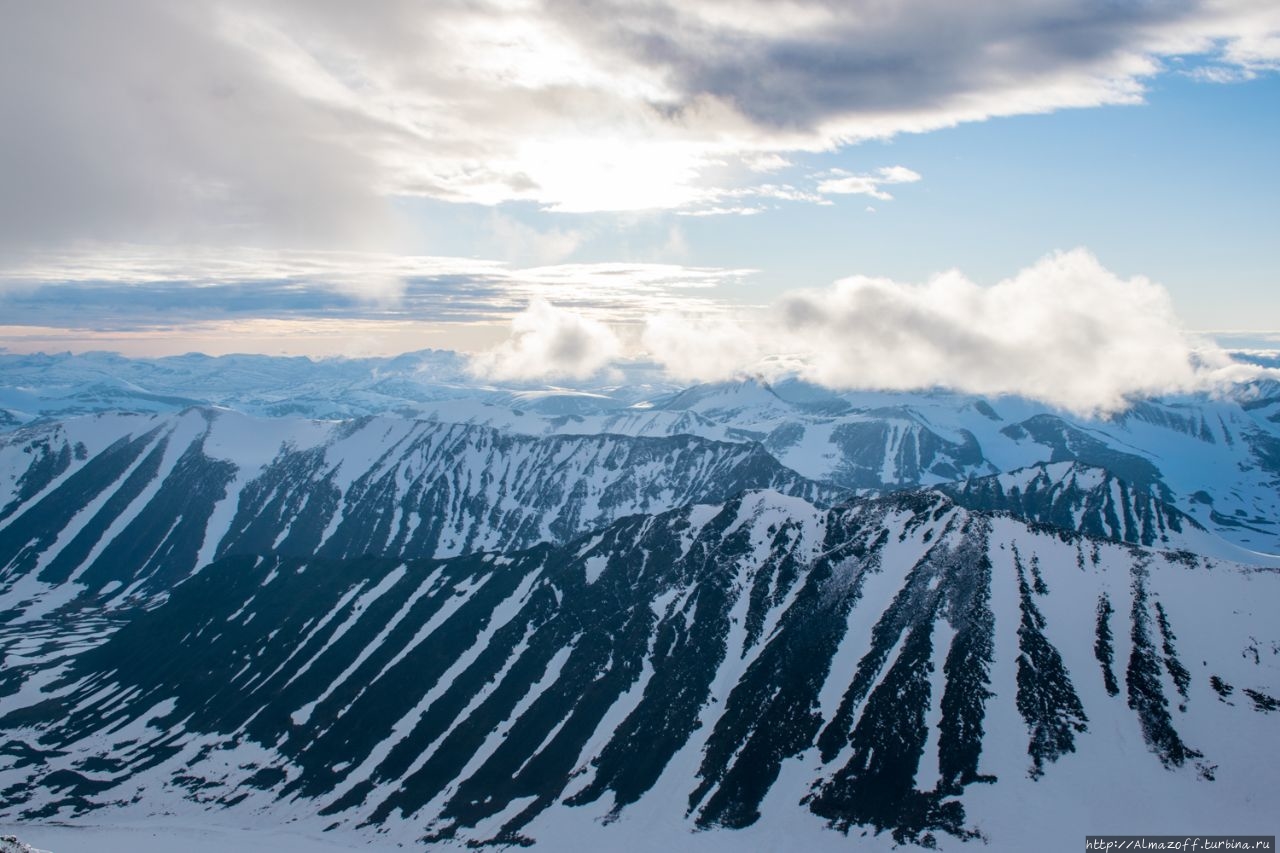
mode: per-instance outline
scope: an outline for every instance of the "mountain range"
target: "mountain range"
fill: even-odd
[[[1113,417],[1075,415],[1018,398],[987,399],[941,392],[840,394],[788,379],[671,388],[639,372],[615,386],[507,389],[478,385],[452,354],[428,353],[377,364],[240,357],[134,361],[105,356],[5,357],[0,469],[0,809],[5,820],[104,822],[165,814],[303,826],[357,839],[536,845],[548,849],[744,849],[913,845],[960,850],[1034,843],[1041,833],[1160,832],[1192,820],[1195,832],[1266,832],[1280,786],[1269,756],[1280,726],[1280,558],[1280,384],[1259,380],[1218,394],[1139,400]]]

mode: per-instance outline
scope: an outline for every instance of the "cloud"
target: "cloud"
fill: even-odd
[[[642,337],[648,353],[675,377],[688,381],[714,381],[747,374],[784,370],[829,388],[907,390],[942,388],[987,395],[1022,395],[1082,413],[1117,411],[1132,397],[1205,389],[1249,376],[1256,369],[1235,363],[1221,348],[1185,333],[1174,313],[1166,290],[1142,276],[1122,279],[1104,268],[1087,250],[1055,253],[992,287],[981,287],[953,270],[919,285],[865,277],[847,278],[827,289],[790,292],[766,312],[713,319],[669,315],[653,319]]]
[[[1251,75],[1262,72],[1280,70],[1280,12],[1273,3],[1228,3],[1222,12],[1229,17],[1234,35],[1227,39],[1222,51],[1222,60],[1227,64],[1237,66]]]
[[[827,178],[818,184],[818,192],[824,194],[863,194],[882,201],[892,200],[893,196],[880,187],[887,185],[916,182],[921,180],[922,176],[910,169],[900,166],[882,167],[873,173],[855,174],[838,169],[832,170]]]
[[[954,270],[917,284],[854,275],[823,289],[792,290],[768,307],[733,305],[725,291],[754,271],[651,263],[559,264],[519,269],[488,260],[351,253],[248,250],[171,255],[152,248],[115,246],[64,256],[0,276],[4,339],[23,349],[116,348],[138,353],[250,350],[319,354],[355,344],[389,354],[428,345],[488,347],[472,364],[477,374],[496,381],[573,380],[607,372],[613,361],[639,355],[661,364],[671,378],[684,382],[713,381],[748,375],[796,375],[835,389],[948,389],[987,395],[1017,394],[1081,412],[1114,412],[1132,396],[1203,390],[1264,375],[1275,359],[1240,364],[1225,349],[1274,349],[1273,334],[1216,332],[1205,341],[1183,331],[1164,288],[1144,277],[1117,277],[1085,249],[1053,254],[993,286],[980,286]],[[404,288],[396,300],[368,300],[357,279],[366,274],[390,277]],[[510,323],[510,333],[496,347],[501,323]]]
[[[366,248],[392,229],[382,188],[386,166],[376,154],[378,138],[392,132],[365,112],[318,92],[313,97],[298,84],[311,71],[301,58],[293,78],[271,71],[262,47],[229,31],[221,6],[129,0],[110,6],[55,0],[7,7],[0,40],[0,166],[0,251],[11,253],[35,245],[87,240],[257,242]]]
[[[793,165],[791,161],[775,153],[761,153],[743,157],[743,164],[753,172],[767,173],[785,169]]]
[[[10,5],[0,35],[0,252],[84,240],[388,251],[400,223],[389,200],[412,195],[485,204],[526,200],[563,212],[718,206],[726,191],[752,189],[762,171],[784,169],[797,154],[994,117],[1141,101],[1146,83],[1176,57],[1199,57],[1210,80],[1257,73],[1280,66],[1280,11],[1267,0],[1188,0],[1171,4],[914,0],[885,4],[697,0],[440,3],[387,0],[372,6],[325,0],[221,0],[192,4],[123,0],[109,4],[48,0]]]
[[[495,211],[490,217],[489,226],[494,238],[503,251],[503,257],[514,263],[553,264],[565,260],[583,243],[584,235],[581,230],[556,228],[545,230],[540,230]]]
[[[715,206],[703,208],[679,211],[677,215],[695,217],[726,216],[752,216],[763,212],[765,208],[740,206],[730,207]]]
[[[37,254],[22,262],[0,265],[0,295],[8,322],[16,324],[47,324],[70,318],[75,324],[147,326],[183,318],[216,315],[276,317],[297,314],[364,316],[400,312],[415,302],[426,280],[451,288],[462,278],[497,291],[492,282],[509,272],[502,263],[472,259],[407,256],[335,250],[296,250],[197,246],[167,247],[127,244],[81,244],[78,248]]]
[[[1121,411],[1134,397],[1208,390],[1261,375],[1257,366],[1238,363],[1216,344],[1185,332],[1163,287],[1142,276],[1123,278],[1107,270],[1085,249],[1051,254],[996,285],[981,287],[957,271],[944,272],[919,285],[855,275],[824,289],[790,291],[768,308],[722,306],[715,312],[682,310],[678,303],[628,323],[638,334],[640,355],[659,364],[671,379],[682,382],[722,381],[747,375],[795,375],[828,388],[844,390],[924,390],[940,388],[985,395],[1019,395],[1085,414]],[[589,377],[635,349],[625,337],[583,311],[555,307],[539,298],[513,320],[510,338],[473,361],[477,374],[499,381]],[[576,280],[580,271],[571,266],[525,272],[533,278]],[[595,275],[607,278],[611,271],[598,268]]]
[[[739,282],[755,273],[753,269],[686,266],[678,264],[603,262],[591,264],[564,264],[518,270],[511,272],[506,290],[507,298],[519,302],[544,299],[566,309],[576,310],[610,323],[630,325],[641,325],[646,318],[660,312],[692,312],[704,315],[717,314],[731,309],[721,289]]]
[[[738,315],[700,316],[670,312],[656,314],[645,321],[640,343],[647,354],[662,366],[667,375],[679,382],[691,383],[722,380],[757,371],[762,360],[769,355],[770,337],[764,325]]]
[[[518,382],[551,379],[586,379],[602,371],[622,353],[622,344],[618,337],[606,324],[557,307],[541,299],[532,301],[528,308],[512,320],[510,337],[495,347],[478,354],[472,359],[471,368],[476,375],[497,381]]]
[[[1231,84],[1243,82],[1252,79],[1256,76],[1256,72],[1248,68],[1217,66],[1200,66],[1187,71],[1186,75],[1201,82],[1220,84]]]
[[[712,313],[725,309],[716,290],[752,275],[754,270],[657,263],[581,263],[517,267],[495,260],[345,251],[181,248],[110,244],[51,254],[0,270],[0,304],[6,324],[108,329],[144,329],[217,319],[339,318],[472,324],[502,322],[540,298],[615,323],[639,323],[652,311],[682,310]],[[576,235],[514,230],[515,237],[531,241],[530,259],[552,259],[577,239]],[[672,228],[663,251],[678,251],[681,232]],[[564,247],[541,245],[564,238]]]

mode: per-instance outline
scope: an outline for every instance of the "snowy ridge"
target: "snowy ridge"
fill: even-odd
[[[0,836],[0,853],[48,853],[50,852],[35,848],[23,842],[13,835]]]
[[[809,482],[780,465],[758,444],[716,442],[692,436],[641,438],[611,435],[534,437],[504,434],[489,428],[387,417],[328,423],[293,419],[258,419],[223,410],[191,409],[175,415],[102,414],[21,430],[0,439],[0,584],[7,606],[30,609],[48,595],[67,596],[74,588],[110,605],[161,594],[212,558],[233,554],[419,557],[520,549],[541,542],[562,542],[631,514],[657,512],[687,504],[722,500],[747,488],[772,488],[821,502],[839,495],[838,489]]]
[[[1280,397],[1266,396],[1266,382],[1243,386],[1223,398],[1199,396],[1139,401],[1115,418],[1082,418],[1018,398],[985,399],[952,393],[856,392],[837,394],[793,381],[772,384],[752,381],[700,386],[638,405],[599,412],[552,416],[490,402],[441,401],[422,407],[423,416],[492,426],[507,432],[531,435],[599,434],[658,435],[693,434],[720,441],[759,442],[781,463],[806,478],[863,494],[956,483],[1065,461],[1106,471],[1132,489],[1150,493],[1154,502],[1183,514],[1214,534],[1250,551],[1280,554]]]
[[[976,509],[1010,512],[1018,517],[1117,541],[1150,546],[1183,547],[1202,554],[1212,539],[1198,522],[1175,507],[1151,483],[1132,485],[1107,470],[1072,462],[1046,463],[996,475],[943,485],[938,488],[963,505]]]
[[[466,356],[455,352],[426,350],[388,358],[340,358],[318,359],[256,355],[207,356],[197,353],[152,359],[126,357],[104,352],[19,355],[0,352],[0,430],[44,418],[62,418],[99,411],[172,412],[194,405],[220,406],[259,416],[340,419],[387,413],[415,416],[421,407],[440,401],[469,399],[548,412],[602,411],[636,401],[637,396],[673,390],[665,383],[654,385],[645,368],[631,370],[624,385],[584,388],[501,389],[484,387],[468,372]]]

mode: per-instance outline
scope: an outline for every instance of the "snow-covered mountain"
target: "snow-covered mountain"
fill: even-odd
[[[620,384],[586,383],[574,388],[497,388],[478,385],[457,353],[425,351],[387,359],[329,359],[191,355],[158,359],[129,359],[105,353],[20,356],[0,354],[0,403],[32,405],[7,410],[2,417],[8,427],[95,411],[180,411],[194,404],[217,405],[264,416],[339,417],[377,413],[483,426],[531,436],[614,434],[636,436],[696,435],[720,441],[759,442],[779,461],[806,477],[865,494],[924,484],[943,484],[1055,462],[1072,461],[1103,469],[1143,490],[1152,482],[1171,504],[1220,535],[1251,549],[1274,551],[1280,543],[1274,524],[1280,481],[1280,384],[1267,379],[1239,386],[1222,398],[1197,397],[1140,401],[1116,418],[1082,419],[1016,397],[990,400],[945,393],[836,393],[794,380],[766,383],[754,380],[665,391],[652,368],[634,364]]]
[[[1241,385],[1220,396],[1199,395],[1138,401],[1117,417],[1080,417],[1019,398],[986,399],[951,393],[832,392],[794,380],[723,383],[678,389],[664,383],[652,366],[631,365],[624,376],[567,387],[491,387],[477,382],[458,353],[427,351],[386,359],[330,359],[192,355],[161,359],[128,359],[103,353],[24,356],[0,354],[0,429],[100,411],[179,412],[192,405],[217,406],[256,416],[346,420],[371,414],[481,426],[534,437],[613,434],[643,437],[694,435],[717,441],[762,444],[774,458],[803,477],[863,494],[959,481],[1064,461],[1102,468],[1136,488],[1155,487],[1163,499],[1211,531],[1245,548],[1267,552],[1280,551],[1280,385],[1267,379]]]
[[[29,845],[23,842],[16,837],[11,835],[0,836],[0,853],[49,853],[49,851],[40,850]]]
[[[1168,492],[1157,483],[1139,480],[1132,485],[1104,468],[1087,466],[1077,462],[1044,463],[1002,474],[945,484],[938,488],[968,508],[1007,512],[1021,518],[1110,540],[1146,545],[1178,546],[1201,552],[1210,547],[1207,536],[1196,536],[1205,528],[1170,502]]]
[[[467,369],[467,357],[451,351],[427,350],[385,358],[341,358],[319,359],[257,355],[206,356],[198,353],[153,359],[131,358],[104,352],[20,355],[0,352],[0,430],[43,418],[61,418],[100,411],[174,412],[193,405],[220,406],[259,416],[334,419],[394,413],[412,416],[430,402],[462,399],[481,400],[544,412],[601,411],[674,390],[674,386],[658,381],[655,371],[640,365],[626,370],[622,381],[570,388],[491,388],[478,381]]]
[[[657,512],[692,503],[723,500],[746,489],[770,488],[824,503],[837,496],[837,489],[810,482],[781,465],[758,444],[717,442],[689,435],[651,437],[565,435],[537,438],[480,427],[386,417],[339,422],[254,418],[223,410],[191,409],[176,415],[99,414],[20,430],[0,439],[0,604],[40,614],[80,593],[110,607],[160,594],[218,556],[241,553],[334,557],[378,556],[410,558],[526,548],[540,542],[560,543],[628,515]]]
[[[1280,705],[1280,637],[1274,617],[1280,572],[1111,542],[962,508],[940,493],[925,491],[823,508],[770,491],[623,520],[565,545],[429,561],[231,556],[196,574],[151,610],[135,610],[108,640],[61,663],[5,699],[4,817],[33,821],[109,808],[125,814],[232,810],[252,819],[384,834],[390,840],[540,842],[555,850],[709,847],[731,829],[737,849],[784,835],[820,849],[845,849],[845,833],[870,833],[877,847],[903,841],[954,848],[979,838],[999,849],[1096,824],[1151,832],[1176,820],[1212,831],[1262,831],[1279,804],[1280,776],[1271,757]]]
[[[1197,831],[1262,832],[1280,804],[1273,760],[1280,682],[1280,384],[1256,381],[1221,394],[1139,401],[1114,418],[1082,417],[1017,398],[985,399],[950,393],[836,393],[788,379],[670,388],[639,366],[619,384],[558,388],[478,386],[456,354],[423,352],[394,359],[314,361],[249,357],[131,360],[102,354],[0,358],[0,821],[174,819],[292,826],[349,842],[538,843],[540,850],[837,848],[910,844],[1001,849],[1094,831],[1159,832],[1193,821]]]
[[[550,416],[487,402],[441,402],[422,407],[423,417],[460,420],[531,435],[615,433],[633,435],[693,434],[724,441],[759,442],[781,463],[805,477],[863,495],[925,485],[946,485],[1065,462],[1103,470],[1137,493],[1148,494],[1221,537],[1248,550],[1280,553],[1280,393],[1270,381],[1239,387],[1228,397],[1201,395],[1137,402],[1128,410],[1111,418],[1084,418],[1018,398],[991,400],[950,393],[832,393],[796,382],[773,384],[751,381],[695,387],[673,395],[594,415]]]

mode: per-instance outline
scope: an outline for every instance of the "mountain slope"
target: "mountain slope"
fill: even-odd
[[[1024,519],[1119,542],[1149,546],[1185,548],[1202,554],[1211,549],[1204,527],[1169,502],[1167,491],[1150,482],[1133,485],[1104,468],[1095,468],[1072,461],[1042,464],[997,475],[941,485],[938,489],[970,509],[1007,512]]]
[[[945,484],[1066,461],[1105,470],[1134,488],[1146,490],[1212,532],[1246,549],[1280,554],[1280,423],[1271,382],[1237,386],[1224,395],[1199,395],[1135,401],[1128,410],[1108,418],[1073,415],[1021,398],[984,399],[955,393],[857,392],[838,394],[789,380],[775,385],[750,381],[699,386],[645,404],[591,415],[552,418],[487,403],[432,402],[422,409],[427,417],[462,420],[530,435],[611,432],[636,435],[696,434],[720,440],[761,442],[781,463],[804,476],[865,494]]]
[[[1256,746],[1274,739],[1280,686],[1280,641],[1270,607],[1280,593],[1278,573],[1091,539],[963,509],[938,493],[913,493],[826,509],[767,492],[618,522],[565,546],[419,562],[232,557],[194,576],[158,605],[6,702],[9,764],[0,774],[8,818],[68,817],[110,804],[127,813],[204,808],[250,811],[353,831],[362,825],[391,837],[546,843],[551,850],[589,849],[598,842],[644,850],[720,837],[730,847],[771,831],[843,850],[843,830],[926,844],[982,837],[1001,848],[1066,824],[1078,833],[1092,815],[1125,811],[1243,827],[1277,812],[1280,777]],[[1024,827],[1009,826],[1009,801],[1017,801]]]
[[[160,594],[218,555],[274,551],[292,555],[417,557],[524,548],[540,542],[562,542],[631,514],[657,512],[690,503],[721,500],[748,488],[772,488],[823,502],[838,491],[807,481],[783,467],[757,444],[715,442],[692,436],[641,438],[608,435],[535,437],[503,434],[489,428],[387,418],[328,423],[289,419],[260,420],[220,410],[192,409],[175,416],[100,415],[19,431],[0,439],[0,592],[7,607],[23,607],[57,589],[62,597],[74,583],[91,595],[117,601]]]

